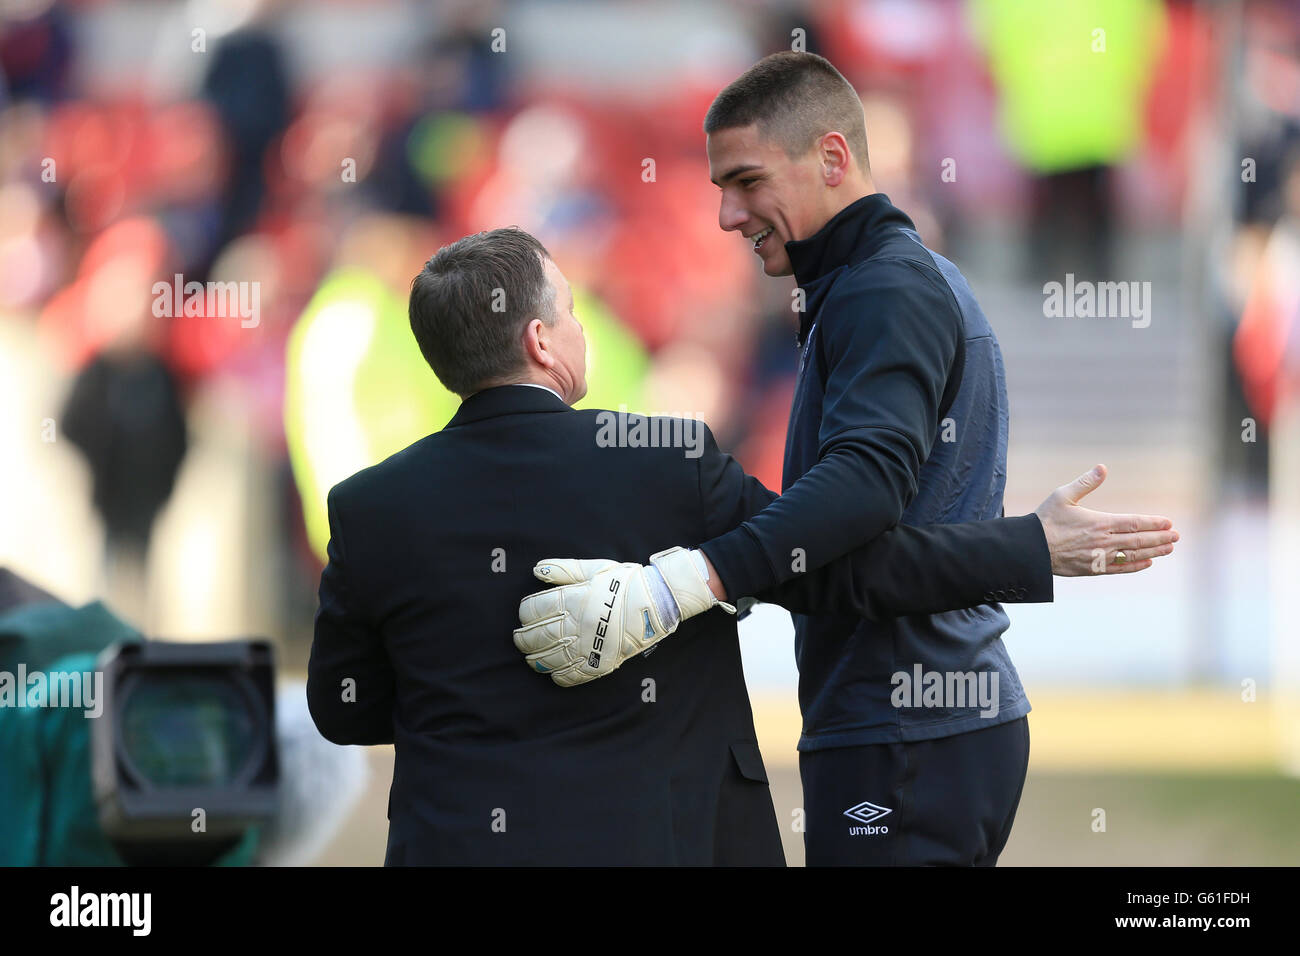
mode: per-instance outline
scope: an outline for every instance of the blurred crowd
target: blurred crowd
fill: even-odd
[[[1192,151],[1206,124],[1231,115],[1230,151],[1253,159],[1254,188],[1233,189],[1231,252],[1221,256],[1223,352],[1235,399],[1265,426],[1296,372],[1300,263],[1300,11],[1294,3],[1214,4],[1125,0],[1022,4],[1006,0],[853,0],[605,5],[622,30],[610,43],[634,46],[642,21],[677,17],[687,37],[697,7],[728,26],[732,40],[678,53],[630,87],[547,67],[548,37],[515,25],[545,23],[558,32],[599,5],[537,2],[180,2],[9,2],[0,38],[0,371],[17,391],[29,366],[54,398],[18,424],[22,442],[72,443],[104,542],[85,579],[137,625],[183,631],[199,616],[220,627],[303,636],[327,536],[323,495],[333,483],[445,424],[457,407],[423,363],[405,320],[409,281],[438,246],[472,232],[514,223],[538,235],[573,283],[590,344],[590,405],[702,416],[749,470],[777,488],[795,363],[789,282],[763,279],[744,240],[719,231],[700,122],[715,92],[762,54],[793,46],[824,54],[863,91],[874,178],[938,251],[977,247],[987,229],[1015,236],[1019,275],[1039,283],[1068,269],[1102,279],[1113,273],[1115,231],[1182,229],[1210,163]],[[305,66],[313,17],[347,25],[347,15],[395,19],[409,42],[330,71]],[[64,559],[38,556],[67,524],[35,520],[0,529],[4,558],[58,588]],[[168,52],[148,62],[109,65],[122,82],[99,86],[116,16],[130,12],[132,28],[151,22]],[[237,313],[205,292],[211,282],[256,289],[257,314]],[[163,515],[187,479],[191,487],[170,528],[165,560],[149,554]],[[147,582],[173,581],[171,612],[144,598]],[[203,576],[237,575],[223,588]]]

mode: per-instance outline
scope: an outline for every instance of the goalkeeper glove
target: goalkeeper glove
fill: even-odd
[[[605,560],[549,559],[538,562],[533,571],[538,579],[558,586],[525,597],[519,607],[521,627],[513,632],[515,643],[533,669],[550,675],[556,684],[570,687],[610,674],[629,658],[642,653],[676,630],[681,621],[719,606],[733,615],[736,608],[717,599],[707,584],[708,572],[700,553],[677,547],[652,555],[649,566]]]

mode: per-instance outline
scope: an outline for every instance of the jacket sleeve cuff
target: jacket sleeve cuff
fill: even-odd
[[[730,531],[699,546],[717,571],[729,601],[734,604],[737,599],[752,596],[777,584],[777,578],[770,565],[761,545],[746,525],[742,524]]]
[[[985,596],[989,600],[1014,600],[1018,603],[1051,603],[1054,599],[1054,580],[1051,567],[1051,554],[1041,522],[1035,513],[1005,520],[1012,530],[1004,545],[1008,551],[999,559],[1008,572],[1007,576],[1017,581],[1014,599],[1006,594],[993,597]]]

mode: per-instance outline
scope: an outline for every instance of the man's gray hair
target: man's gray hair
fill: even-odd
[[[554,290],[545,278],[543,262],[551,257],[543,245],[528,232],[512,227],[476,233],[439,249],[413,281],[409,303],[410,325],[423,355],[445,388],[463,397],[488,386],[511,380],[527,368],[520,335],[534,317],[550,326],[554,315]]]

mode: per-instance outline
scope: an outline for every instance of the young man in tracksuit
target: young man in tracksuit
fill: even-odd
[[[865,123],[857,93],[829,62],[810,53],[781,53],[765,58],[717,95],[705,121],[712,181],[722,190],[719,225],[750,240],[768,276],[796,276],[800,363],[787,440],[782,495],[747,523],[698,547],[694,564],[634,566],[660,600],[614,610],[628,625],[627,654],[672,632],[678,618],[711,609],[661,597],[692,592],[691,574],[703,575],[718,602],[758,593],[835,559],[901,522],[911,525],[984,520],[1002,516],[1008,417],[1002,358],[993,331],[956,266],[926,248],[906,215],[875,189],[868,168]],[[837,614],[794,615],[803,731],[798,747],[804,792],[806,861],[811,865],[994,865],[1008,838],[1028,766],[1030,706],[1000,636],[1010,623],[998,602],[1016,595],[990,592],[985,605],[961,611],[872,622]],[[1052,570],[1065,575],[1139,570],[1172,547],[1171,523],[1162,517],[1101,515],[1082,508],[1104,559]],[[576,610],[561,630],[573,640],[572,671],[591,679],[581,653],[602,615]],[[1057,492],[1076,502],[1105,478],[1100,466]],[[599,603],[609,589],[603,580],[572,594],[565,607]]]

